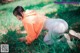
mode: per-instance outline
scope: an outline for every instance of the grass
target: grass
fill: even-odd
[[[9,44],[10,47],[10,53],[57,53],[57,52],[64,53],[66,50],[69,50],[69,52],[71,52],[68,46],[67,43],[61,43],[61,44],[59,42],[54,44],[54,45],[51,45],[51,46],[46,45],[43,41],[43,35],[41,34],[38,39],[36,40],[31,45],[26,45],[24,42],[21,42],[18,40],[18,38],[23,37],[25,36],[25,34],[17,34],[16,31],[9,30],[7,33],[8,33],[2,36],[2,39],[1,40],[3,40],[0,42],[2,44],[3,43],[3,44]],[[59,51],[56,51],[59,50]],[[55,45],[56,44],[56,45]],[[60,45],[59,44],[60,44]],[[66,45],[66,46],[65,46]]]
[[[79,49],[79,48],[70,49],[66,41],[64,42],[57,42],[52,45],[48,45],[43,42],[43,37],[45,36],[43,36],[45,31],[42,31],[38,39],[34,41],[31,45],[28,45],[23,42],[21,42],[18,40],[20,37],[24,37],[27,35],[25,34],[18,34],[16,30],[17,29],[21,28],[19,29],[23,30],[24,29],[21,22],[16,19],[16,18],[12,13],[13,9],[17,6],[19,5],[24,7],[25,11],[26,9],[30,9],[37,10],[39,12],[47,14],[45,15],[51,18],[55,17],[57,13],[57,15],[58,17],[63,19],[68,22],[69,26],[69,28],[75,23],[80,22],[79,16],[80,18],[79,12],[80,12],[77,6],[76,9],[72,10],[72,8],[68,7],[65,6],[67,5],[59,4],[55,4],[54,5],[53,0],[20,0],[18,1],[12,2],[7,4],[1,5],[0,3],[0,44],[9,44],[10,48],[10,52],[8,53],[78,53]],[[73,43],[78,44],[80,43],[79,40],[73,41],[75,42]],[[7,32],[6,34],[2,34],[5,32]],[[78,41],[78,43],[76,42]]]

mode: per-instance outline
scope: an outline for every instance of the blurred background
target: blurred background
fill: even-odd
[[[46,45],[43,41],[43,35],[44,31],[42,31],[41,36],[37,39],[39,40],[35,40],[31,45],[27,45],[24,43],[18,41],[18,38],[23,37],[27,34],[19,34],[18,35],[17,30],[24,30],[23,26],[21,22],[22,21],[17,20],[17,18],[13,15],[13,11],[15,7],[19,5],[20,6],[22,6],[25,10],[29,9],[30,10],[35,10],[41,13],[46,13],[44,14],[50,18],[61,18],[68,22],[69,26],[69,29],[73,29],[78,32],[80,32],[80,3],[79,5],[80,0],[0,0],[0,44],[9,44],[10,46],[10,53],[80,53],[78,52],[80,49],[80,40],[73,39],[73,41],[76,45],[78,44],[78,46],[75,47],[77,48],[70,49],[67,43],[68,42],[62,43],[64,42],[56,43],[53,45]],[[53,3],[56,1],[57,2],[64,2],[62,1],[67,2],[76,2],[75,4],[71,3],[70,4],[66,3],[62,4],[57,3]]]

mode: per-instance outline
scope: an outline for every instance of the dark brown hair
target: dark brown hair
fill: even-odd
[[[17,15],[22,16],[22,14],[21,13],[25,11],[22,6],[18,6],[13,10],[13,14],[16,16]]]

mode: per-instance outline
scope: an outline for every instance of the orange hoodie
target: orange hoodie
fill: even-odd
[[[28,10],[24,13],[26,13],[25,17],[23,18],[22,22],[27,33],[26,39],[28,44],[32,43],[35,39],[37,39],[43,27],[45,21],[47,17],[43,15],[38,13],[35,11],[32,10]]]

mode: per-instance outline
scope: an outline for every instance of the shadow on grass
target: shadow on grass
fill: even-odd
[[[75,23],[80,22],[80,14],[79,16],[80,11],[80,7],[76,10],[68,11],[60,13],[58,13],[58,16],[63,19],[67,21],[69,25],[70,26]]]
[[[48,18],[53,18],[55,16],[56,12],[53,12],[48,14],[47,12],[46,16],[50,17]]]

